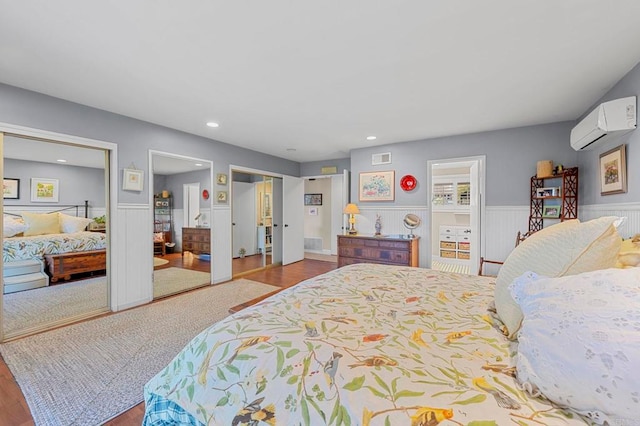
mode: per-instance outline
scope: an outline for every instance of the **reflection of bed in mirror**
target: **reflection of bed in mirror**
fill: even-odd
[[[49,285],[49,281],[54,282],[61,278],[70,279],[72,274],[106,270],[106,234],[102,232],[94,232],[86,230],[93,220],[88,218],[88,202],[82,205],[64,206],[56,206],[56,210],[47,212],[34,211],[34,206],[14,205],[5,206],[4,213],[3,267],[4,287],[3,291],[5,294]]]

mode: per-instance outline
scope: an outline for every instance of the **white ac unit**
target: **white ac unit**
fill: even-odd
[[[618,137],[636,128],[636,96],[632,96],[602,103],[590,113],[577,125],[572,129],[570,137],[571,147],[577,151],[591,149],[595,147],[597,142],[601,143],[614,137]]]

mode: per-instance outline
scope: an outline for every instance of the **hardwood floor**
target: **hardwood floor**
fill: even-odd
[[[247,274],[243,278],[274,285],[285,288],[296,284],[301,281],[321,274],[337,268],[337,263],[306,259],[286,266],[278,266]],[[34,424],[33,420],[23,395],[3,359],[0,356],[0,425],[10,425],[21,426]],[[200,260],[195,256],[188,254],[183,258],[180,253],[162,256],[170,262],[155,269],[160,269],[173,266],[199,270],[208,273],[210,266],[209,262]],[[104,424],[112,426],[128,426],[134,424],[141,424],[144,414],[144,403],[141,403]]]

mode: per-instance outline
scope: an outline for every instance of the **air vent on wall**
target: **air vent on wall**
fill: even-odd
[[[392,153],[388,152],[387,153],[383,153],[373,154],[372,157],[372,165],[376,165],[391,164],[391,154]]]

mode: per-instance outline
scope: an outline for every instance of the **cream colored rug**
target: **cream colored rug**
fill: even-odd
[[[206,285],[210,285],[211,281],[211,277],[209,273],[174,267],[154,270],[153,293],[154,299],[167,296]]]
[[[61,328],[0,345],[0,352],[17,381],[27,401],[36,425],[98,425],[143,401],[143,385],[174,358],[186,343],[208,326],[226,317],[229,308],[272,291],[278,287],[242,279],[208,287],[134,309]]]
[[[170,262],[168,260],[156,257],[153,258],[154,263],[153,266],[156,267],[164,265]]]
[[[66,322],[71,318],[75,318],[94,312],[108,309],[107,281],[105,276],[59,284],[4,295],[3,301],[4,305],[4,331],[6,336],[12,336],[18,333]]]

